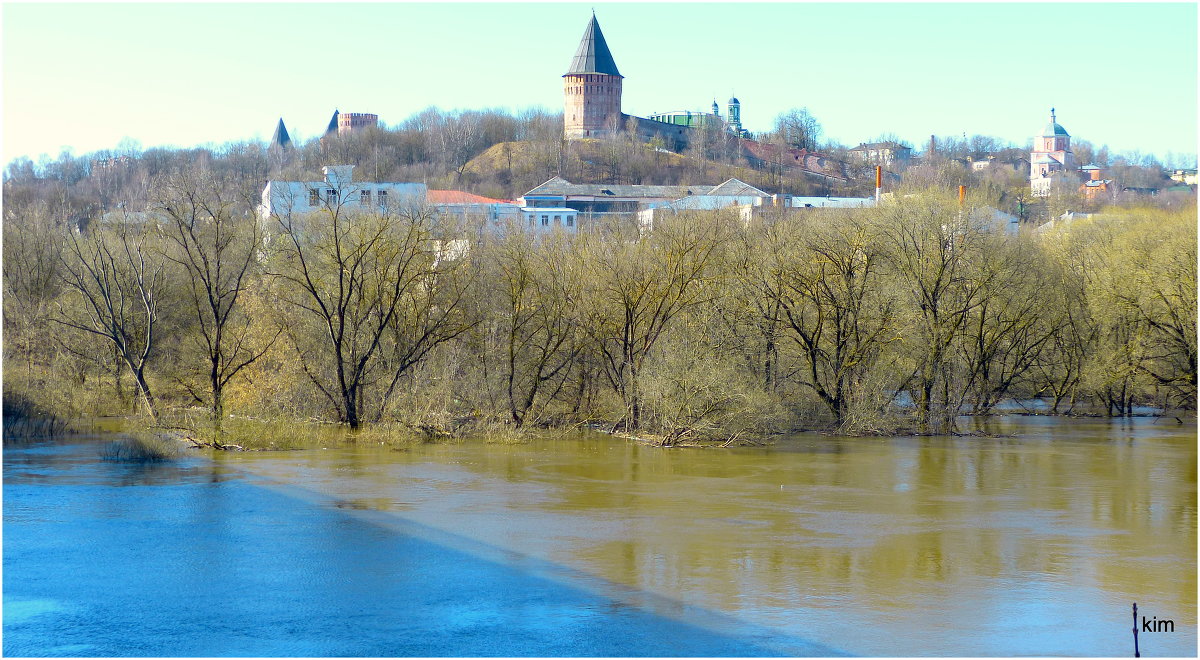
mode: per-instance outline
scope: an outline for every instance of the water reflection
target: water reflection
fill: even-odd
[[[1115,655],[1129,651],[1129,603],[1153,600],[1180,633],[1155,637],[1148,655],[1196,654],[1196,428],[1148,420],[1069,420],[1029,417],[991,419],[989,428],[1009,437],[837,438],[813,435],[787,439],[768,449],[666,451],[601,436],[539,441],[522,447],[476,444],[429,446],[406,454],[368,449],[222,457],[257,473],[319,489],[352,507],[383,510],[522,553],[574,567],[609,581],[727,613],[751,623],[815,637],[825,643],[862,654]]]
[[[332,502],[293,487],[262,488],[255,477],[228,479],[229,467],[176,464],[177,482],[150,468],[118,473],[89,463],[89,446],[56,446],[29,456],[19,451],[5,454],[4,653],[10,656],[82,655],[99,656],[575,656],[830,655],[834,650],[649,594],[632,592],[562,567],[388,516],[349,500]],[[26,476],[35,469],[44,475],[72,476],[59,485]]]

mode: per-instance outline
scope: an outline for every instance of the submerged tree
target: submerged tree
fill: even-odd
[[[803,363],[801,382],[812,389],[829,410],[838,426],[846,425],[851,409],[852,393],[873,368],[883,349],[893,338],[894,306],[880,283],[884,251],[872,218],[861,215],[837,218],[822,215],[806,221],[778,224],[770,234],[767,258],[769,275],[760,280],[763,296],[778,303],[783,333],[795,342]]]

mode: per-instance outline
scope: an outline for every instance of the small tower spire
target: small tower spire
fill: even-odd
[[[275,147],[284,148],[291,146],[291,140],[283,121],[282,116],[279,120],[271,141],[271,146]]]
[[[338,126],[339,124],[339,112],[336,108],[332,116],[323,137],[327,137],[337,135],[339,130]]]
[[[1050,112],[1051,116],[1051,122],[1055,122],[1056,120],[1055,113],[1055,109],[1056,108],[1052,107]]]

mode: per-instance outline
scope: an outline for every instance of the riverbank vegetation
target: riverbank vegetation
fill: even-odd
[[[336,205],[313,214],[256,218],[264,179],[316,180],[320,165],[351,162],[370,180],[416,180],[511,197],[556,174],[625,182],[694,182],[729,173],[692,154],[666,154],[645,144],[563,144],[560,116],[429,112],[391,130],[375,130],[282,151],[232,144],[221,150],[158,150],[8,166],[4,182],[3,273],[5,437],[55,432],[69,418],[138,415],[142,426],[182,429],[202,443],[281,449],[321,445],[338,438],[397,445],[477,434],[507,442],[534,429],[601,428],[669,445],[705,441],[735,442],[795,429],[823,429],[852,434],[953,432],[960,414],[988,415],[1012,399],[1036,399],[1052,414],[1130,415],[1141,406],[1194,411],[1196,398],[1196,210],[1194,193],[1110,206],[1094,216],[1007,237],[992,225],[992,213],[1028,191],[1024,178],[969,171],[939,148],[877,209],[762,210],[748,223],[735,212],[693,212],[657,218],[651,232],[630,219],[581,218],[578,234],[487,231],[473,221],[451,222],[420,206],[376,216],[351,214]],[[776,173],[775,191],[812,193],[811,184]],[[611,151],[610,167],[601,167],[585,150]],[[964,183],[971,193],[960,207],[955,190]]]
[[[960,207],[949,189],[915,190],[877,208],[764,215],[749,224],[723,212],[681,213],[645,232],[628,222],[598,222],[570,234],[535,235],[516,227],[499,236],[446,225],[420,207],[385,216],[350,215],[335,207],[309,216],[255,221],[227,195],[228,182],[198,174],[156,186],[153,217],[118,213],[79,232],[64,225],[46,201],[5,209],[5,396],[66,416],[140,413],[148,419],[185,419],[194,432],[230,445],[283,448],[309,445],[304,428],[336,423],[386,438],[441,439],[472,433],[591,424],[669,444],[707,440],[729,441],[800,428],[824,428],[844,433],[951,432],[960,413],[991,414],[1006,398],[1043,398],[1050,413],[1128,415],[1139,405],[1194,410],[1196,397],[1196,209],[1126,208],[1044,231],[1009,237],[995,230],[977,202]]]
[[[154,463],[168,461],[180,456],[184,447],[169,436],[148,431],[136,431],[120,435],[102,446],[100,453],[102,460],[135,463]]]

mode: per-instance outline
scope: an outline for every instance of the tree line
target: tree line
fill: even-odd
[[[835,429],[843,433],[952,432],[961,414],[992,414],[1011,400],[1038,400],[1046,412],[1130,415],[1140,405],[1194,409],[1196,397],[1196,209],[1131,208],[1035,233],[1007,236],[992,227],[991,211],[977,194],[960,207],[950,187],[910,188],[876,209],[765,211],[747,224],[733,212],[679,213],[644,231],[628,220],[592,220],[575,233],[532,233],[517,225],[500,234],[446,220],[420,204],[380,214],[356,213],[335,204],[310,214],[256,219],[244,191],[254,188],[235,173],[194,168],[165,174],[146,186],[146,213],[115,212],[81,229],[54,199],[32,198],[5,204],[3,277],[5,396],[35,401],[45,408],[76,415],[140,412],[152,418],[174,410],[202,407],[217,429],[229,415],[338,422],[351,428],[385,422],[443,435],[491,425],[525,428],[593,423],[659,438],[665,445],[695,439],[731,441],[799,428]]]

